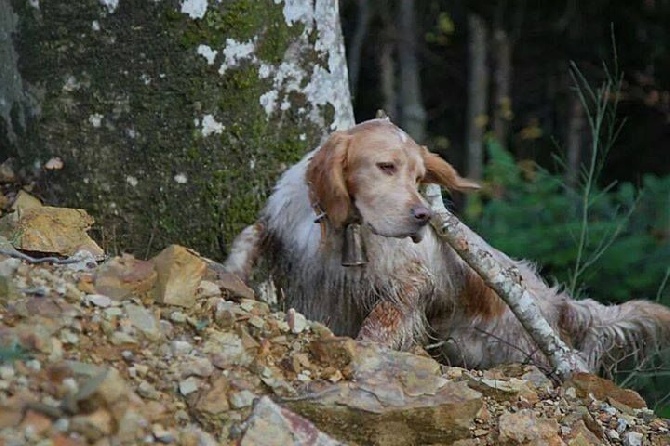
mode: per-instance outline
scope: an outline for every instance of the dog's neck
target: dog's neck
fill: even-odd
[[[321,229],[321,239],[322,243],[326,240],[327,232],[330,228],[342,241],[342,266],[348,267],[365,265],[368,261],[366,251],[361,233],[361,214],[355,206],[351,206],[352,211],[343,225],[344,231],[333,228],[328,221],[328,215],[321,207],[318,202],[313,202],[312,207],[316,215],[314,222],[319,224]]]

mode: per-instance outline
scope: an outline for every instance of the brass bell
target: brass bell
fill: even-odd
[[[351,223],[346,226],[345,231],[343,245],[342,266],[360,266],[365,264],[368,262],[360,231],[361,231],[360,224],[355,223]]]

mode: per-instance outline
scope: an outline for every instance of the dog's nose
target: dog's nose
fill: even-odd
[[[413,208],[411,210],[412,217],[418,222],[422,224],[428,223],[432,216],[432,213],[430,209],[424,206],[420,205]]]

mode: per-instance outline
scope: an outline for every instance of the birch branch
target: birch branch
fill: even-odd
[[[494,250],[479,236],[447,210],[443,203],[440,185],[431,184],[426,187],[425,195],[434,213],[431,223],[434,227],[438,236],[447,242],[463,259],[468,265],[482,277],[486,284],[494,290],[503,299],[542,352],[545,354],[559,379],[563,380],[569,378],[574,372],[588,372],[589,370],[584,361],[560,339],[541,313],[531,292],[523,286],[520,272],[513,262],[503,254]]]

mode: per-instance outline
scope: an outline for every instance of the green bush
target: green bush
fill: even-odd
[[[593,185],[582,260],[586,267],[577,279],[579,286],[575,297],[586,295],[605,303],[620,302],[632,299],[654,299],[670,305],[670,287],[661,288],[670,272],[670,176],[661,178],[646,174],[640,187],[625,183],[603,189]],[[508,151],[491,138],[487,143],[489,161],[485,169],[485,192],[480,202],[471,203],[467,214],[471,220],[467,222],[491,244],[511,256],[536,261],[547,279],[562,284],[568,284],[572,281],[577,261],[583,210],[579,193],[565,186],[562,178],[528,162],[517,163]]]
[[[644,176],[640,187],[625,183],[606,188],[591,185],[587,219],[583,219],[584,203],[582,194],[565,186],[562,178],[526,161],[517,162],[506,149],[492,139],[487,144],[489,160],[485,169],[484,194],[468,203],[466,214],[467,223],[492,245],[514,258],[523,258],[536,262],[545,278],[551,283],[577,284],[573,293],[574,298],[589,297],[605,303],[618,303],[633,299],[651,299],[670,306],[670,176],[660,178],[650,175]],[[658,415],[668,417],[670,412],[670,352],[663,351],[642,364],[622,363],[615,372],[615,378],[621,385],[639,390]],[[582,230],[585,221],[586,225],[579,276],[574,281]]]

